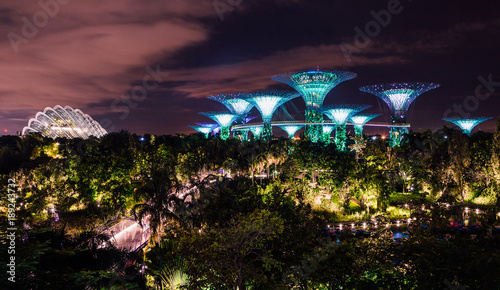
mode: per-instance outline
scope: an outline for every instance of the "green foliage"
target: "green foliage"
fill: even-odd
[[[16,213],[28,229],[28,241],[20,244],[22,265],[18,268],[26,289],[59,289],[71,284],[75,289],[115,287],[145,288],[145,278],[137,272],[137,262],[148,265],[147,275],[157,287],[171,288],[175,279],[184,281],[187,288],[234,289],[238,288],[271,289],[423,289],[444,288],[444,281],[484,289],[498,277],[498,239],[491,234],[496,221],[493,217],[473,217],[488,229],[475,236],[446,233],[448,220],[462,220],[461,213],[449,213],[442,210],[417,210],[417,206],[433,201],[479,204],[486,208],[500,202],[500,134],[477,133],[470,137],[447,127],[437,131],[410,132],[400,147],[391,148],[385,140],[367,141],[350,147],[357,152],[337,151],[335,144],[327,145],[306,141],[277,140],[241,142],[237,140],[204,139],[199,136],[145,136],[145,142],[125,131],[109,134],[99,140],[46,139],[36,135],[21,138],[6,136],[0,137],[0,180],[7,184],[7,178],[15,178],[18,191]],[[338,242],[320,234],[326,222],[376,219],[376,213],[389,218],[409,217],[410,210],[401,206],[405,203],[413,204],[412,213],[422,223],[432,223],[433,231],[412,230],[411,238],[401,245],[394,245],[387,230],[380,228],[367,240],[344,232]],[[87,243],[98,233],[89,231],[132,214],[141,222],[148,220],[153,232],[145,260],[113,249],[96,249],[96,243]],[[0,214],[6,217],[7,201],[1,200]],[[0,193],[7,195],[5,186]]]

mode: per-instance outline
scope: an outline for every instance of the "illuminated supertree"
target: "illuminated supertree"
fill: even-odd
[[[330,144],[330,141],[331,133],[335,128],[337,126],[333,125],[323,125],[322,128],[322,137],[321,141],[326,144]]]
[[[419,95],[432,89],[438,88],[441,85],[433,83],[393,83],[372,85],[360,88],[361,91],[371,93],[377,96],[387,103],[391,111],[391,123],[396,124],[403,124],[407,122],[406,117],[408,109],[411,104]],[[408,127],[391,127],[390,132],[390,147],[399,146],[403,140],[403,135],[408,133]]]
[[[369,121],[381,115],[382,114],[359,114],[350,118],[351,122],[354,124],[355,132],[356,135],[362,136],[363,128],[364,125]]]
[[[247,128],[241,128],[243,129],[233,130],[233,137],[238,138],[242,141],[248,141],[248,131],[251,131]],[[247,117],[239,118],[239,121],[243,122],[242,123],[242,124],[246,124],[250,122],[252,120],[258,117],[256,116],[249,116],[251,117]],[[246,134],[243,136],[239,136],[243,134]],[[251,105],[252,107],[254,106],[252,105]]]
[[[227,112],[203,112],[205,113],[200,113],[200,114],[210,118],[217,122],[220,126],[221,129],[220,132],[221,139],[226,140],[229,138],[230,134],[230,127],[231,125],[239,116],[235,114]]]
[[[338,150],[345,151],[347,138],[346,133],[346,124],[349,119],[354,115],[370,107],[369,105],[352,105],[345,104],[341,105],[337,105],[325,106],[317,110],[328,116],[332,120],[336,123],[337,127],[336,128],[335,142],[337,146]]]
[[[196,125],[203,127],[210,127],[212,130],[213,131],[220,127],[218,123],[196,123]]]
[[[282,91],[278,91],[268,90],[266,91],[259,91],[249,94],[245,99],[256,107],[260,111],[263,122],[263,128],[262,137],[265,141],[271,139],[273,134],[271,125],[272,117],[276,109],[286,102],[287,102],[296,97],[298,97],[298,94],[294,92]]]
[[[295,133],[299,130],[305,126],[303,125],[280,125],[277,127],[279,127],[288,133],[288,138],[293,140]]]
[[[254,137],[255,140],[260,139],[260,136],[263,129],[263,126],[251,126],[253,127],[248,127],[250,131],[250,133],[251,131]]]
[[[325,70],[321,70],[317,70],[303,71],[279,74],[272,77],[272,79],[289,85],[299,92],[302,96],[306,104],[305,119],[307,123],[323,123],[323,115],[317,112],[316,109],[319,109],[323,104],[325,98],[329,91],[333,89],[337,85],[342,82],[355,78],[357,75],[354,73],[346,71]],[[312,142],[318,142],[322,135],[321,125],[306,125],[306,130],[305,134]]]
[[[204,134],[205,138],[209,139],[208,138],[211,131],[212,133],[213,128],[209,127],[197,126],[189,126],[199,132]]]
[[[206,98],[222,103],[232,113],[240,116],[241,120],[245,124],[245,116],[249,113],[253,106],[252,104],[245,100],[246,94],[240,93],[233,93],[229,94],[213,95]]]
[[[485,121],[492,119],[491,117],[476,117],[474,118],[445,118],[441,119],[452,123],[460,127],[464,133],[470,136],[471,132],[475,126]]]

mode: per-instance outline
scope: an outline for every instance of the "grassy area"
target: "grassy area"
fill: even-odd
[[[424,199],[422,193],[392,193],[389,197],[389,203],[401,203],[408,202],[412,200],[420,200]]]

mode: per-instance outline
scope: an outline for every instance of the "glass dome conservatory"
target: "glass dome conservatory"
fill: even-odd
[[[73,139],[74,138],[88,139],[91,136],[99,138],[107,134],[106,130],[102,128],[98,122],[92,119],[89,115],[85,114],[79,109],[74,109],[68,106],[64,107],[64,108],[58,105],[53,108],[49,107],[45,108],[42,112],[38,112],[35,117],[30,119],[27,126],[22,130],[22,136],[31,133],[39,133],[45,137],[54,138],[60,137]]]

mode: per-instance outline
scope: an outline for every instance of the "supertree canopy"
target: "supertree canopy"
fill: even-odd
[[[322,128],[322,142],[326,144],[330,144],[330,139],[331,133],[335,128],[337,126],[333,125],[323,125]]]
[[[260,139],[260,135],[262,131],[263,127],[264,126],[251,126],[253,127],[248,127],[252,133],[254,137],[254,139]]]
[[[354,73],[346,71],[326,70],[321,70],[317,70],[303,71],[279,74],[272,77],[272,79],[289,85],[299,92],[302,96],[306,104],[305,118],[307,123],[321,123],[323,120],[323,116],[314,110],[321,107],[328,92],[341,82],[355,78],[357,75]],[[318,142],[322,134],[322,130],[320,125],[306,125],[306,136],[314,142]]]
[[[228,110],[237,115],[244,117],[249,113],[253,106],[252,104],[245,100],[246,94],[240,93],[234,93],[230,94],[214,95],[206,98],[217,101],[221,103],[226,106]]]
[[[288,133],[288,138],[293,139],[296,132],[305,126],[303,125],[280,125],[277,127],[279,127]]]
[[[361,111],[366,109],[370,107],[369,105],[354,105],[345,104],[341,105],[337,105],[325,106],[317,110],[326,115],[337,124],[336,131],[335,142],[339,150],[344,151],[346,150],[346,143],[347,139],[346,132],[346,124],[349,119],[354,115]]]
[[[235,114],[227,112],[202,112],[204,113],[200,113],[200,114],[210,118],[217,122],[220,125],[221,129],[221,139],[225,140],[229,138],[230,132],[230,127],[231,125],[239,116]]]
[[[432,89],[438,88],[441,85],[433,83],[422,83],[414,82],[412,83],[394,83],[380,84],[363,87],[359,89],[364,92],[371,93],[377,96],[387,103],[391,111],[392,123],[406,123],[406,116],[408,109],[411,104],[419,95]]]
[[[196,125],[203,127],[209,127],[211,130],[211,132],[214,132],[214,136],[216,134],[215,131],[219,129],[220,129],[220,128],[219,124],[215,123],[196,123]]]
[[[268,90],[266,91],[259,91],[249,94],[245,99],[256,107],[260,112],[262,117],[263,123],[263,127],[262,138],[266,140],[272,138],[272,130],[271,123],[272,117],[276,109],[283,104],[288,101],[298,96],[298,94],[294,92],[282,91],[278,91]]]
[[[460,127],[464,133],[470,136],[472,129],[479,124],[485,121],[492,119],[491,117],[478,117],[474,118],[443,118],[443,120],[450,122]]]
[[[369,121],[381,115],[382,114],[357,114],[359,115],[352,116],[350,119],[353,124],[354,124],[355,130],[355,134],[358,135],[362,135],[363,130],[363,126]]]
[[[371,93],[377,96],[387,103],[391,111],[391,122],[394,124],[402,124],[407,122],[406,117],[408,109],[411,104],[419,95],[432,89],[438,88],[441,85],[433,83],[422,83],[414,82],[412,83],[394,83],[380,84],[362,87],[360,90],[366,92]],[[403,135],[408,133],[408,128],[404,127],[391,127],[390,132],[390,147],[399,146],[403,139]]]
[[[35,116],[35,118],[30,119],[27,126],[22,129],[22,136],[31,133],[41,133],[44,137],[55,138],[60,137],[72,139],[77,138],[87,139],[91,136],[99,138],[107,134],[106,130],[102,128],[98,122],[92,119],[89,115],[85,114],[79,109],[74,109],[68,106],[64,107],[57,105],[53,108],[49,107],[45,108],[43,112],[38,112]]]
[[[210,132],[214,129],[210,127],[196,126],[189,126],[199,132],[204,134],[205,138],[209,138],[208,137],[210,133]]]

